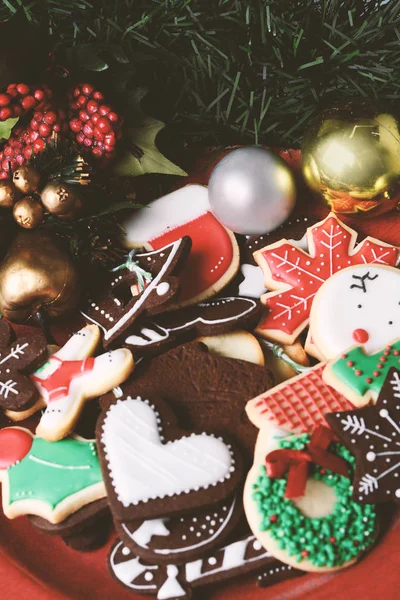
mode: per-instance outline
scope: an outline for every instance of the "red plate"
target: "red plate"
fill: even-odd
[[[150,597],[137,595],[119,585],[109,576],[106,565],[106,558],[112,539],[103,549],[88,553],[79,553],[66,547],[60,539],[39,533],[23,518],[10,521],[0,515],[0,598],[6,600],[20,600],[24,597],[34,600],[92,600],[110,599],[131,600]],[[273,599],[285,600],[306,598],[316,600],[381,597],[387,600],[398,599],[398,574],[400,563],[398,548],[400,544],[400,520],[396,519],[372,550],[359,564],[335,574],[308,575],[281,583],[266,589],[256,588],[254,577],[197,591],[198,597],[204,600],[268,600]],[[400,245],[400,215],[395,212],[389,215],[368,219],[348,218],[342,219],[363,235],[371,235],[389,243]],[[301,215],[316,219],[323,218],[329,210],[307,194],[302,194],[300,200]],[[213,164],[203,172],[204,164],[210,164],[211,152],[198,157],[190,178],[191,183],[206,184]],[[294,168],[298,168],[299,151],[283,151],[283,156]],[[54,332],[60,344],[73,329],[70,323]],[[220,153],[215,158],[222,158]]]

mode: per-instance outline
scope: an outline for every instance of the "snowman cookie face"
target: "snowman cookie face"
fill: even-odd
[[[359,265],[344,269],[336,273],[323,284],[315,297],[310,317],[310,328],[312,340],[324,358],[329,359],[336,357],[354,345],[362,345],[367,354],[375,353],[390,342],[400,337],[400,269],[382,265]]]

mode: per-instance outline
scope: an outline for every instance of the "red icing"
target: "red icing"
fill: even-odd
[[[30,450],[33,439],[29,432],[21,429],[13,428],[8,428],[0,430],[0,470],[6,469],[13,465],[18,461],[22,460]]]
[[[366,343],[369,339],[369,335],[367,331],[364,329],[360,328],[353,331],[352,336],[355,342],[362,344]]]
[[[234,255],[232,241],[226,230],[211,213],[208,212],[188,223],[174,227],[161,235],[148,241],[154,249],[158,249],[186,235],[190,236],[192,240],[191,252],[180,277],[181,287],[180,301],[184,301],[197,296],[216,284],[225,274],[232,262]]]
[[[50,362],[59,362],[59,367],[52,374],[43,379],[38,376],[31,375],[32,380],[39,383],[41,387],[45,389],[49,394],[48,401],[50,403],[60,399],[68,395],[70,385],[72,380],[92,370],[94,366],[95,357],[90,357],[83,360],[71,361],[63,361],[59,358],[54,356],[49,359]]]
[[[346,229],[336,215],[330,215],[327,219],[317,224],[308,230],[312,243],[308,254],[284,240],[263,249],[259,264],[274,281],[277,288],[291,286],[286,291],[269,293],[264,298],[264,302],[269,309],[258,327],[260,331],[264,329],[282,331],[294,338],[307,324],[314,296],[325,281],[340,269],[359,264],[372,263],[381,263],[395,266],[399,253],[396,247],[376,243],[367,238],[354,249],[354,231]]]

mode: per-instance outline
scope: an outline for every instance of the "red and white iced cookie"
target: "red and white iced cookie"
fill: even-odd
[[[181,274],[181,290],[177,305],[182,306],[193,304],[214,295],[230,282],[239,268],[239,249],[234,234],[223,227],[210,211],[207,188],[199,185],[189,185],[154,201],[144,208],[136,211],[125,224],[127,246],[132,247],[144,246],[156,250],[184,236],[189,236],[192,240],[192,247],[189,257]]]

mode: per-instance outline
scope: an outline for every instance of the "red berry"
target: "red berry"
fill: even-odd
[[[23,163],[24,165],[25,160],[24,156],[22,154],[18,154],[16,157],[16,162],[20,167]]]
[[[79,108],[76,102],[73,102],[70,104],[70,108],[73,110],[78,110]]]
[[[14,149],[10,146],[6,146],[4,149],[4,155],[5,157],[9,157],[14,156]]]
[[[96,139],[97,140],[102,140],[104,139],[104,135],[100,128],[96,126],[95,125],[93,132],[94,136]]]
[[[101,118],[98,112],[91,115],[91,119],[94,124],[97,124],[98,120]]]
[[[0,110],[0,120],[4,121],[12,117],[13,112],[12,111],[9,107],[5,107]]]
[[[38,138],[34,143],[33,146],[35,153],[38,153],[42,151],[45,147],[45,143],[43,139],[42,138]]]
[[[111,132],[112,128],[110,121],[106,118],[104,117],[100,119],[99,119],[96,125],[104,134]]]
[[[37,131],[39,128],[39,123],[34,119],[33,118],[30,122],[30,128],[35,131]]]
[[[104,147],[105,151],[111,153],[114,151],[114,146],[109,144],[105,144]]]
[[[10,163],[9,159],[7,159],[2,161],[1,166],[3,170],[4,171],[8,172],[10,167]]]
[[[30,159],[32,155],[33,149],[31,145],[28,146],[27,146],[23,149],[23,153],[24,157],[28,160]]]
[[[80,110],[79,115],[80,120],[85,122],[89,120],[90,118],[89,114],[85,111]]]
[[[80,144],[83,144],[85,138],[84,134],[80,132],[81,133],[78,133],[76,137],[76,141]]]
[[[30,133],[29,138],[32,143],[36,141],[39,137],[39,132],[37,131],[32,130]]]
[[[103,156],[103,151],[98,147],[94,147],[92,151],[92,154],[97,157],[99,157],[99,158]]]
[[[15,87],[13,88],[10,87],[10,85],[7,89],[7,94],[9,94],[13,98],[18,96],[18,93]]]
[[[96,100],[100,101],[104,100],[104,97],[102,93],[98,91],[95,91],[93,94],[93,98]]]
[[[91,114],[97,112],[99,105],[98,107],[98,102],[94,100],[89,100],[86,106],[86,110]]]
[[[15,105],[12,110],[13,110],[13,115],[14,117],[18,117],[22,115],[22,111],[23,112],[21,107],[17,105]]]
[[[97,141],[97,144],[96,144],[98,148],[103,149],[104,147],[104,142],[102,141]]]
[[[81,93],[81,89],[79,86],[77,87],[73,90],[73,95],[76,99]]]
[[[47,124],[52,125],[57,122],[57,116],[55,112],[53,111],[47,111],[44,116],[44,120]]]
[[[38,122],[43,120],[43,112],[37,111],[35,111],[33,115],[33,118]]]
[[[70,122],[70,126],[71,130],[77,133],[78,132],[82,129],[82,124],[81,120],[77,118],[73,118]]]
[[[84,137],[83,144],[87,147],[91,147],[93,143],[92,139],[88,138],[89,137]]]
[[[88,123],[86,123],[83,128],[83,132],[85,135],[86,136],[91,138],[93,135],[93,128],[88,125]]]
[[[25,84],[21,83],[17,85],[16,88],[19,94],[24,95],[25,95],[29,94],[30,90],[28,86]]]
[[[86,106],[87,100],[86,96],[80,95],[77,99],[76,104],[77,102],[78,107],[82,108]]]
[[[101,116],[105,116],[106,115],[111,111],[111,107],[107,105],[101,105],[98,110],[98,111]]]
[[[8,179],[8,174],[4,171],[0,171],[0,179]]]
[[[39,133],[42,138],[47,138],[51,133],[51,127],[46,123],[41,123],[39,126]]]
[[[1,107],[8,106],[11,100],[11,98],[8,94],[2,93],[0,95],[0,105]]]
[[[60,133],[61,129],[60,123],[59,125],[58,123],[53,126],[53,131],[58,133],[59,131]]]
[[[45,100],[46,99],[46,95],[45,91],[40,89],[36,89],[33,94],[35,99],[39,102],[41,102]]]
[[[37,102],[33,95],[31,95],[24,97],[21,103],[23,108],[27,111],[32,109],[33,108],[37,105]]]
[[[82,92],[87,95],[92,95],[94,91],[94,87],[90,84],[89,83],[85,83],[81,85],[82,89]]]
[[[113,112],[113,111],[108,113],[108,118],[112,123],[117,122],[119,118],[117,114],[117,113]]]

